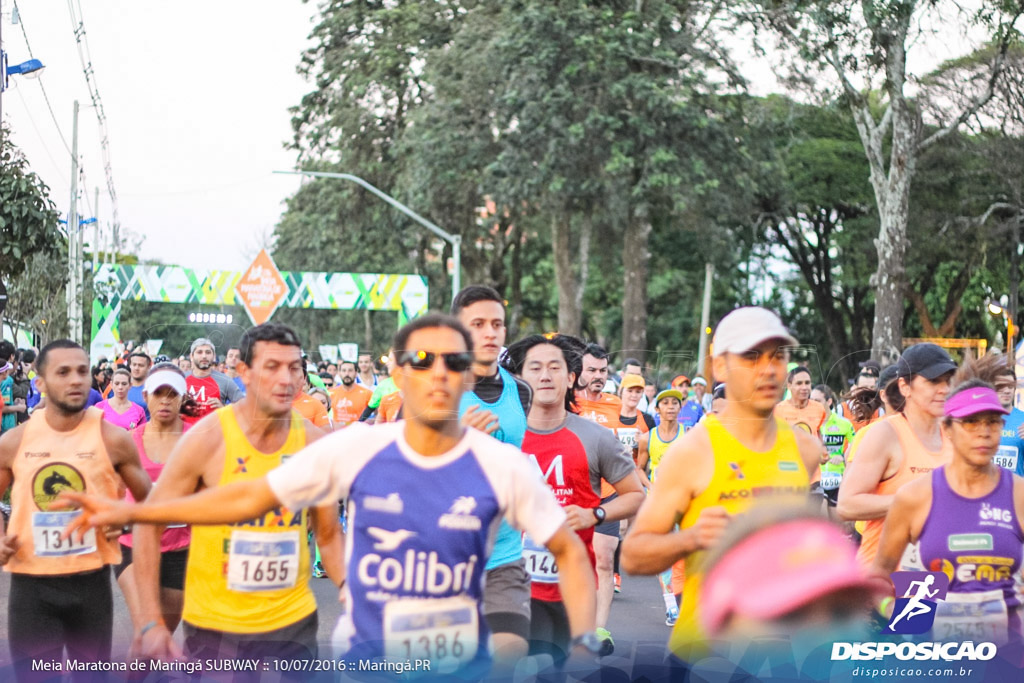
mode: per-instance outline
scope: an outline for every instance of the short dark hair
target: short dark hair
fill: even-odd
[[[416,318],[399,329],[393,340],[393,350],[396,360],[407,350],[407,344],[410,337],[414,332],[425,329],[438,328],[450,329],[460,334],[465,342],[468,352],[473,350],[472,339],[468,330],[454,316],[435,312]]]
[[[293,329],[285,324],[267,322],[248,329],[242,336],[239,344],[240,360],[250,367],[254,358],[255,349],[257,342],[269,342],[281,345],[301,348],[301,342]]]
[[[318,376],[322,379],[326,380],[327,379],[334,380],[334,378],[330,373],[325,371],[326,372],[322,372],[318,373]]]
[[[827,384],[820,384],[813,386],[812,391],[818,391],[822,392],[828,402],[835,406],[838,401],[832,389]]]
[[[152,359],[146,351],[140,348],[138,348],[131,353],[128,358],[130,363],[131,358],[137,357],[141,357],[146,359],[152,365]]]
[[[337,364],[338,369],[347,364],[351,365],[358,370],[357,362],[353,360],[340,360]]]
[[[44,375],[49,360],[48,356],[53,350],[68,349],[76,349],[85,352],[84,347],[69,339],[60,339],[51,342],[42,348],[37,359],[36,366],[36,370],[39,375]]]
[[[577,338],[556,333],[549,335],[531,335],[511,345],[500,362],[505,369],[517,376],[521,376],[527,352],[536,346],[544,344],[555,346],[561,350],[569,371],[577,379],[582,369],[582,358],[587,348],[586,344]],[[566,410],[573,411],[575,404],[575,386],[569,385],[566,392],[565,404]]]
[[[606,360],[610,357],[608,353],[601,344],[593,343],[587,343],[585,346],[584,355],[590,355],[598,360]]]
[[[629,365],[632,365],[643,368],[641,361],[635,358],[630,357],[625,359],[622,363],[622,367],[624,368]]]
[[[2,340],[0,343],[0,360],[6,361],[12,359],[16,354],[16,348],[14,344],[6,340]]]
[[[24,363],[31,364],[35,362],[37,358],[37,352],[33,349],[25,349],[22,355],[22,360]]]
[[[452,315],[458,315],[464,308],[481,301],[493,301],[505,306],[505,301],[497,291],[492,287],[485,285],[469,285],[458,292],[453,300],[450,311]]]
[[[787,383],[792,381],[795,376],[801,373],[806,373],[810,378],[811,374],[810,371],[807,367],[803,366],[797,366],[790,370],[787,377]]]

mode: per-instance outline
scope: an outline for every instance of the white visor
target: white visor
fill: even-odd
[[[186,381],[184,377],[170,369],[164,369],[151,373],[147,378],[144,385],[144,389],[147,393],[152,394],[158,389],[163,386],[168,386],[175,390],[178,394],[184,396],[187,390]]]

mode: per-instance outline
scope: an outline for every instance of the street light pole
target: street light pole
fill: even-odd
[[[421,225],[452,245],[454,267],[452,275],[452,298],[461,290],[461,236],[449,233],[403,204],[393,197],[380,190],[361,178],[350,174],[327,172],[299,171],[273,171],[278,174],[304,175],[348,180],[357,184],[364,188],[417,222]]]
[[[79,285],[82,276],[81,271],[79,229],[77,210],[78,148],[78,124],[79,102],[75,99],[73,110],[72,157],[71,178],[71,187],[67,226],[68,236],[68,281],[66,295],[69,329],[69,337],[77,343],[82,344],[81,331]]]

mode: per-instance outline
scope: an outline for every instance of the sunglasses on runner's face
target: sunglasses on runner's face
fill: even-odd
[[[985,416],[977,415],[952,420],[961,425],[961,427],[970,433],[977,433],[983,430],[993,431],[1002,429],[1004,422],[1002,415],[989,415]]]
[[[454,372],[463,372],[469,369],[475,356],[470,352],[458,352],[438,354],[439,353],[416,350],[407,350],[398,357],[397,361],[398,365],[407,365],[416,370],[427,370],[432,368],[438,356],[442,357],[448,370]]]

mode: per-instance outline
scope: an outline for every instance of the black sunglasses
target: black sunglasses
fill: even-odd
[[[463,372],[469,369],[473,363],[474,357],[471,352],[458,352],[438,354],[439,353],[417,350],[406,350],[397,359],[398,365],[407,365],[416,370],[427,370],[432,368],[437,357],[441,355],[448,370],[454,372]]]

